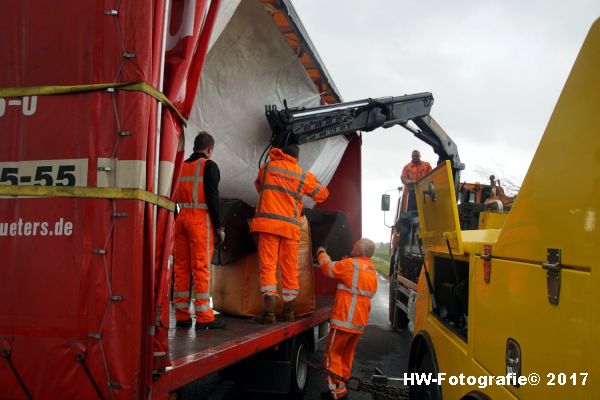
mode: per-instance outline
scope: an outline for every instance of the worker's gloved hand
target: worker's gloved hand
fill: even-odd
[[[226,236],[224,227],[221,227],[217,229],[217,244],[223,244]]]
[[[322,246],[321,246],[317,248],[316,253],[317,258],[318,256],[321,252],[326,252],[326,248]]]

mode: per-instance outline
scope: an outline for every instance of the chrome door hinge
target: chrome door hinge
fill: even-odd
[[[561,281],[561,249],[548,248],[547,251],[547,262],[543,263],[542,266],[547,272],[547,281],[548,299],[551,305],[558,305],[559,301]]]

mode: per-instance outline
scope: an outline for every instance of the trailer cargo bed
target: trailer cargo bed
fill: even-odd
[[[193,381],[220,370],[259,352],[269,348],[328,320],[331,311],[332,297],[317,297],[317,308],[312,314],[298,318],[295,322],[289,323],[279,322],[274,325],[261,325],[252,323],[251,318],[220,316],[226,320],[227,328],[220,330],[196,330],[192,327],[188,329],[169,329],[169,351],[172,364],[152,386],[153,399],[162,399],[167,397],[169,393]],[[175,327],[174,309],[171,309],[171,326]]]

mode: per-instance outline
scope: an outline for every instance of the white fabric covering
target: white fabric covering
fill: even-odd
[[[223,30],[209,52],[202,75],[200,85],[186,131],[185,147],[186,157],[192,152],[194,136],[198,131],[205,130],[212,134],[216,141],[213,158],[219,165],[221,172],[220,197],[239,198],[252,205],[256,204],[257,196],[253,183],[257,175],[259,158],[269,142],[271,132],[264,114],[264,105],[274,104],[281,108],[285,98],[290,107],[311,107],[320,105],[320,98],[315,87],[300,62],[260,3],[248,0],[241,1],[233,14],[237,0],[230,0],[227,4],[226,12],[220,12],[216,27]],[[300,163],[303,168],[311,170],[321,182],[328,185],[347,146],[347,140],[341,136],[301,146]],[[312,206],[312,201],[306,201],[306,205]]]

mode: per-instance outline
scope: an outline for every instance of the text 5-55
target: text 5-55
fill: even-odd
[[[75,165],[62,165],[55,169],[52,166],[47,165],[36,167],[34,176],[28,175],[19,175],[19,168],[4,167],[0,173],[0,183],[8,183],[12,185],[27,184],[50,186],[75,186],[76,182],[75,169]]]
[[[6,162],[0,162],[0,185],[26,185],[49,186],[86,186],[87,176],[87,159],[68,159],[66,160],[50,160],[28,161]]]

